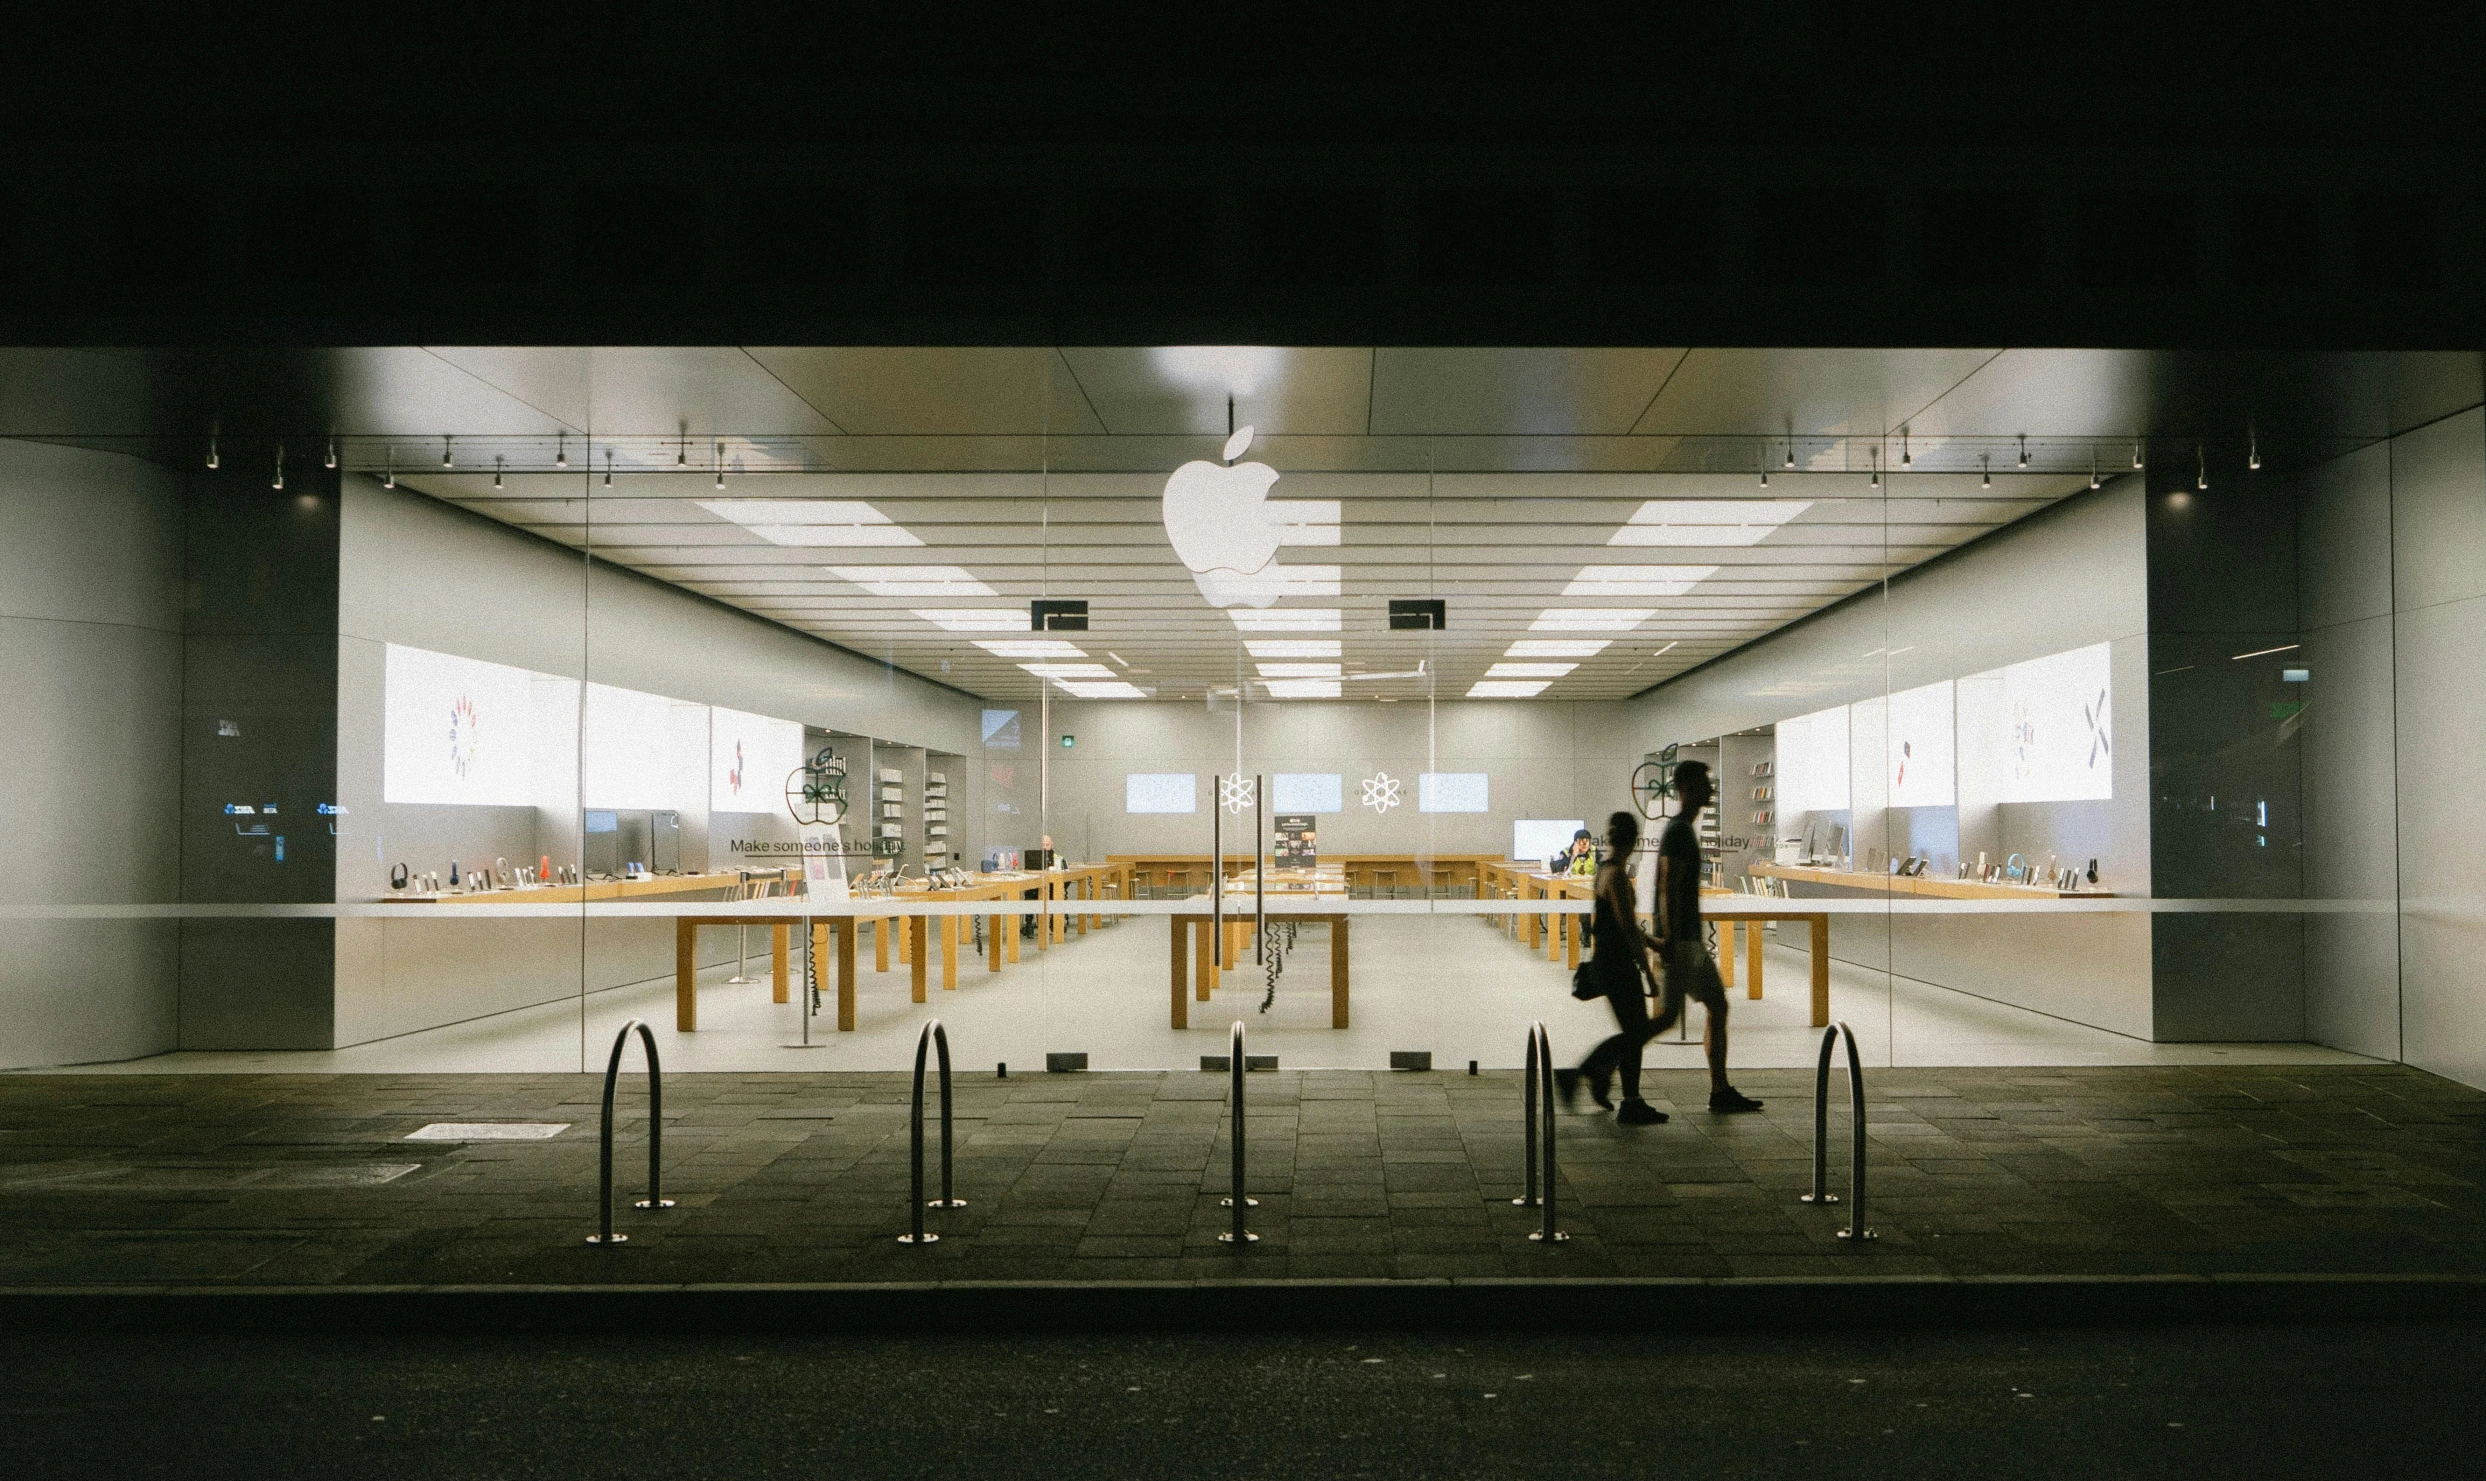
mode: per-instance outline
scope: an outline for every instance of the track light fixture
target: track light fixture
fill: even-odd
[[[1782,467],[1791,471],[1795,465],[1791,436],[1786,442]]]
[[[280,441],[276,446],[274,468],[271,488],[276,491],[282,491],[284,487],[284,446]]]
[[[497,491],[503,488],[503,469],[505,458],[501,455],[496,455],[494,464],[493,487]]]
[[[1868,486],[1877,490],[1880,486],[1878,456],[1878,448],[1869,448],[1868,453],[1871,471]]]
[[[714,444],[714,466],[715,470],[714,487],[721,491],[725,486],[725,468],[721,441]]]
[[[2030,458],[2027,446],[2027,438],[2025,434],[2020,434],[2018,438],[2018,449],[2017,468],[2026,469],[2030,463]]]
[[[2248,459],[2247,466],[2249,471],[2259,471],[2261,467],[2261,461],[2258,454],[2257,438],[2249,431],[2248,436]]]
[[[565,434],[557,434],[556,467],[566,469],[568,465]]]
[[[2092,472],[2089,487],[2092,492],[2102,488],[2102,482],[2099,471],[2095,449],[2093,447],[2092,458]]]
[[[1992,486],[1990,472],[1990,454],[1980,454],[1981,473],[1980,488],[1989,490]]]
[[[1901,466],[1906,467],[1912,467],[1912,456],[1909,443],[1909,429],[1903,425],[1902,434],[1902,453]]]
[[[608,447],[607,464],[604,475],[603,486],[608,489],[612,488],[614,476],[613,468],[615,453]]]
[[[443,453],[441,465],[445,470],[453,466],[452,438],[444,435],[443,442]]]
[[[2132,459],[2132,467],[2136,470],[2141,470],[2144,466],[2142,441],[2136,439],[2133,446]]]
[[[2196,447],[2197,465],[2197,475],[2196,486],[2198,490],[2206,491],[2209,486],[2206,476],[2206,455],[2198,443]]]
[[[210,441],[205,460],[205,467],[210,471],[216,471],[220,466],[220,458],[218,444],[218,436],[216,432],[211,431]]]
[[[385,474],[382,486],[387,489],[393,489],[397,487],[394,472],[394,451],[393,443],[388,446],[385,458]]]
[[[1759,466],[1759,486],[1766,489],[1769,485],[1769,481],[1766,457],[1766,447],[1765,444],[1757,461]]]
[[[335,470],[339,465],[339,458],[336,439],[333,434],[328,438],[323,467],[329,470]]]
[[[687,467],[687,439],[685,435],[679,442],[677,453],[677,467]]]

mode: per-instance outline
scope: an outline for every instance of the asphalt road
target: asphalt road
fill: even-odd
[[[1391,1477],[1987,1477],[2422,1476],[2472,1474],[2486,1328],[2256,1327],[2205,1329],[1606,1338],[1369,1335],[618,1340],[614,1339],[0,1334],[0,1474],[27,1477],[823,1477]]]

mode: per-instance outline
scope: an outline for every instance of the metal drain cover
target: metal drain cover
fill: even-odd
[[[407,1135],[404,1140],[453,1142],[542,1140],[552,1138],[569,1128],[570,1123],[492,1122],[443,1122],[428,1124]]]

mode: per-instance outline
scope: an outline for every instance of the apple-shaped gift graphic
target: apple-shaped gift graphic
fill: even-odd
[[[1275,584],[1249,580],[1269,566],[1280,544],[1284,526],[1265,501],[1279,474],[1265,463],[1232,461],[1249,447],[1256,430],[1250,424],[1235,430],[1223,447],[1224,464],[1195,460],[1182,464],[1169,478],[1162,497],[1162,520],[1171,542],[1211,606],[1266,608],[1277,599]]]

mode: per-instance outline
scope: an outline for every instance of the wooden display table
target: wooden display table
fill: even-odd
[[[978,874],[970,884],[935,888],[923,880],[903,883],[893,897],[854,895],[846,903],[851,912],[812,917],[815,959],[826,966],[834,942],[838,1030],[853,1031],[857,1025],[857,957],[861,928],[874,927],[876,971],[889,971],[893,959],[910,969],[912,1002],[926,1003],[936,940],[943,991],[955,991],[968,919],[985,913],[987,969],[994,974],[1020,959],[1020,918],[1040,912],[1040,901],[1104,900],[1103,884],[1118,881],[1127,895],[1129,875],[1125,866],[1106,864],[1047,870]],[[677,1028],[688,1033],[697,1027],[695,932],[706,925],[771,924],[776,965],[775,1002],[788,1002],[786,963],[788,916],[705,915],[676,917]],[[992,903],[991,911],[931,916],[905,913],[894,907],[912,903]],[[1083,933],[1107,912],[1052,918],[1053,928],[1037,930],[1037,948],[1063,938],[1066,921]],[[799,910],[799,898],[785,903]]]
[[[1413,888],[1430,893],[1433,872],[1442,873],[1445,888],[1473,889],[1480,866],[1499,861],[1499,856],[1484,854],[1323,854],[1319,856],[1318,867],[1338,869],[1350,891],[1368,888]],[[1210,856],[1205,852],[1193,854],[1165,853],[1109,855],[1109,862],[1131,871],[1124,884],[1154,872],[1172,871],[1192,875],[1194,890],[1205,887]],[[1253,862],[1247,833],[1240,853],[1230,848],[1225,857],[1226,875],[1249,874]]]
[[[444,891],[433,893],[391,892],[378,898],[387,903],[432,904],[574,904],[642,899],[739,889],[742,876],[734,870],[690,875],[651,875],[638,878],[592,881],[578,885],[533,885],[477,891]]]
[[[2113,898],[2113,892],[2095,889],[2063,891],[2050,886],[1996,883],[1929,876],[1893,876],[1885,873],[1757,862],[1746,871],[1752,876],[1884,894],[1946,899],[2043,900],[2082,898]]]
[[[1196,954],[1196,997],[1208,1003],[1225,970],[1216,963],[1216,917],[1205,909],[1170,916],[1170,1025],[1177,1030],[1186,1030],[1192,990],[1187,978]],[[1331,1028],[1345,1030],[1350,1022],[1349,917],[1345,911],[1304,910],[1291,907],[1269,918],[1291,922],[1327,922],[1330,926]],[[1254,921],[1248,895],[1239,910],[1230,908],[1223,917],[1226,934],[1224,958],[1239,965],[1249,947]],[[1295,898],[1318,902],[1324,892],[1302,891]]]

